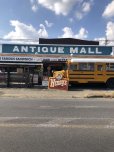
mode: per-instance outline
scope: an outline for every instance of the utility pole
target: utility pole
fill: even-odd
[[[105,42],[105,46],[107,46],[108,42],[107,37],[106,35]]]

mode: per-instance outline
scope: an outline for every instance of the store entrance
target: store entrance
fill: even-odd
[[[46,62],[48,63],[43,63],[43,76],[52,77],[53,76],[53,72],[56,71],[64,70],[66,65],[65,62]]]

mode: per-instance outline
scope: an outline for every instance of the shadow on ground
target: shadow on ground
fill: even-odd
[[[69,91],[79,91],[88,90],[89,89],[95,91],[93,90],[98,90],[96,91],[100,90],[104,90],[105,91],[110,90],[114,90],[114,89],[111,89],[106,86],[106,84],[98,83],[91,83],[87,84],[76,84],[72,86],[69,86]]]

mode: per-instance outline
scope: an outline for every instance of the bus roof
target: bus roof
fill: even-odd
[[[73,58],[70,60],[72,64],[74,61],[74,63],[77,62],[83,62],[84,64],[84,62],[97,63],[95,62],[100,63],[114,63],[114,58]]]

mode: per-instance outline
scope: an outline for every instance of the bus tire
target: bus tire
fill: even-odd
[[[113,89],[114,89],[114,78],[111,78],[107,80],[106,84],[108,88]]]

